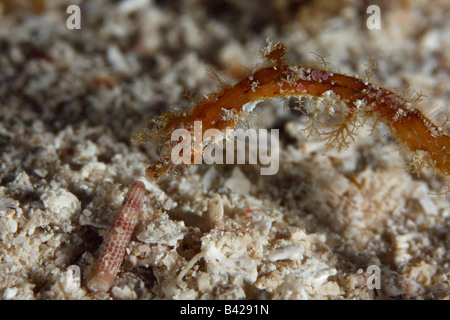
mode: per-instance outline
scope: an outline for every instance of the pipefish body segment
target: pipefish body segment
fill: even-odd
[[[372,118],[375,123],[383,122],[389,127],[393,135],[412,152],[417,152],[424,156],[426,164],[438,171],[448,178],[450,174],[450,127],[447,114],[441,115],[439,119],[430,119],[429,113],[415,101],[409,101],[391,91],[357,78],[335,73],[318,68],[291,64],[284,62],[286,50],[282,43],[268,42],[268,46],[262,50],[262,54],[269,64],[255,71],[234,85],[223,88],[220,92],[208,95],[185,113],[175,114],[167,112],[152,121],[156,124],[152,130],[145,129],[133,139],[138,143],[155,138],[160,139],[164,148],[161,158],[146,170],[147,177],[152,180],[157,179],[168,172],[173,166],[170,160],[170,152],[174,145],[170,138],[174,129],[184,128],[192,132],[194,121],[202,121],[202,132],[212,128],[220,130],[233,129],[238,123],[243,121],[259,102],[270,98],[301,97],[318,98],[329,103],[346,115],[339,126],[343,129],[357,119],[364,123],[366,118]],[[327,138],[331,144],[337,137],[332,134]],[[323,112],[318,109],[312,112]]]

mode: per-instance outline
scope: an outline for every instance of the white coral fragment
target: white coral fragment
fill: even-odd
[[[176,221],[169,219],[168,215],[164,213],[155,218],[152,222],[145,225],[142,231],[138,232],[136,235],[137,239],[145,243],[159,244],[163,244],[169,246],[175,246],[178,240],[183,239],[186,228],[183,221]]]
[[[49,190],[41,196],[41,200],[43,201],[44,205],[47,210],[55,215],[58,215],[59,219],[70,219],[75,213],[81,209],[81,205],[79,201],[76,196],[69,192],[64,189],[59,189],[55,190]]]

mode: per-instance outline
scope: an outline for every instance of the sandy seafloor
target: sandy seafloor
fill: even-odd
[[[92,294],[85,285],[103,239],[130,182],[142,178],[145,168],[158,158],[153,145],[134,146],[129,138],[151,118],[170,106],[190,106],[189,95],[198,96],[215,91],[216,83],[206,75],[208,68],[224,74],[233,84],[261,62],[258,52],[268,38],[286,43],[289,61],[318,64],[313,52],[325,56],[333,70],[363,78],[371,57],[378,63],[372,79],[390,88],[422,92],[428,105],[450,105],[450,1],[246,1],[161,1],[141,0],[113,1],[2,1],[0,26],[0,298],[4,299],[446,299],[450,298],[449,260],[450,232],[450,201],[442,192],[443,179],[426,170],[418,176],[407,169],[408,154],[401,153],[395,139],[382,130],[361,129],[351,147],[343,151],[329,150],[317,138],[305,139],[305,114],[284,109],[282,100],[264,102],[255,111],[264,128],[279,128],[281,145],[279,173],[271,176],[259,175],[259,165],[195,165],[174,178],[146,184],[148,191],[142,212],[120,273],[110,293]],[[68,30],[66,7],[71,4],[81,5],[82,30]],[[366,28],[368,4],[380,5],[382,22],[380,31]],[[369,289],[367,268],[373,264],[380,268],[381,289]],[[70,285],[67,269],[74,265],[81,268],[81,287]]]

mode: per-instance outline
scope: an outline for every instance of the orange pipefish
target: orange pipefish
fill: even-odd
[[[348,136],[342,131],[350,131],[358,121],[362,122],[371,117],[375,124],[381,122],[385,123],[399,142],[407,146],[409,150],[419,153],[425,164],[450,178],[450,128],[447,111],[443,110],[439,113],[434,109],[427,109],[418,105],[419,99],[414,100],[408,99],[364,80],[316,68],[290,64],[285,61],[286,48],[281,42],[275,43],[269,41],[267,47],[261,51],[268,64],[231,86],[226,86],[219,92],[208,95],[189,110],[178,114],[167,112],[153,120],[155,126],[152,130],[145,128],[132,139],[137,143],[143,143],[155,138],[162,140],[164,151],[160,159],[146,170],[146,176],[153,181],[168,172],[173,166],[170,160],[170,151],[175,144],[170,138],[174,129],[183,128],[192,131],[194,121],[201,121],[203,132],[212,128],[223,130],[235,127],[238,123],[243,121],[258,103],[266,99],[280,97],[308,97],[318,99],[344,114],[341,121],[328,137],[330,144],[335,144],[336,140]],[[346,141],[339,141],[338,146],[344,145]],[[315,113],[322,112],[316,108]]]

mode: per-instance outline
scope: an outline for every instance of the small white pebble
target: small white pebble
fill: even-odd
[[[425,213],[429,215],[437,215],[438,213],[438,209],[435,204],[431,199],[427,198],[422,198],[424,199],[420,199],[419,202]]]
[[[3,292],[2,299],[5,300],[9,300],[13,299],[16,295],[18,291],[18,289],[14,287],[12,288],[8,288]]]
[[[227,180],[224,185],[225,188],[229,188],[232,192],[240,194],[248,194],[250,191],[251,187],[251,183],[238,167],[235,167],[231,175]]]

